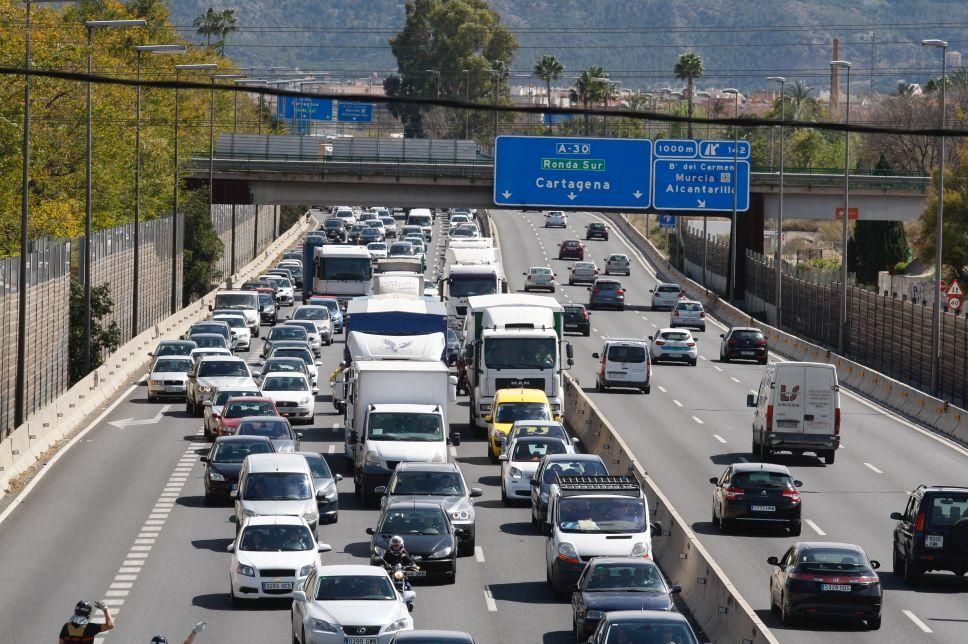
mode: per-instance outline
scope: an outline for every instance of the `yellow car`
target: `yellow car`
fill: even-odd
[[[508,435],[515,421],[524,420],[558,420],[553,414],[547,397],[542,390],[534,389],[513,388],[497,390],[492,405],[492,414],[484,417],[488,425],[488,452],[491,462],[496,463],[503,450]]]

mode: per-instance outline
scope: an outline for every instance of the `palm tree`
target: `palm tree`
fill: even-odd
[[[572,101],[580,101],[586,111],[592,102],[599,102],[604,99],[608,83],[600,79],[607,79],[608,75],[602,66],[594,65],[583,71],[576,80],[575,87],[570,94]],[[585,136],[590,135],[590,120],[587,112],[584,116],[584,126]]]
[[[686,81],[687,85],[686,90],[688,111],[687,112],[688,119],[687,130],[687,134],[690,139],[693,137],[692,128],[693,104],[693,85],[694,79],[701,77],[703,72],[703,63],[701,57],[694,53],[690,52],[680,55],[676,64],[674,70],[677,79]]]
[[[913,96],[915,92],[916,86],[903,80],[898,82],[895,92],[895,96],[905,98],[909,98]]]
[[[234,13],[235,9],[224,9],[219,14],[218,32],[222,39],[218,42],[219,55],[224,55],[224,50],[228,34],[234,32],[238,31],[238,20]]]
[[[535,75],[546,83],[547,96],[548,106],[551,107],[551,81],[559,79],[561,74],[564,70],[563,66],[554,55],[544,54],[536,63],[533,70]]]
[[[206,45],[210,47],[212,36],[219,33],[220,25],[220,13],[209,7],[206,11],[193,20],[193,25],[196,29],[197,33],[206,37]]]
[[[799,120],[802,114],[803,106],[812,100],[810,95],[815,89],[807,86],[802,80],[797,80],[786,87],[786,92],[794,107],[793,120]]]

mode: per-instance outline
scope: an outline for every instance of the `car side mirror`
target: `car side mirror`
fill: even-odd
[[[779,566],[779,561],[777,557],[775,556],[771,556],[767,558],[767,563],[774,566]]]
[[[714,485],[717,485],[718,483],[718,478],[714,477],[710,477],[709,482]]]
[[[880,568],[880,562],[876,560],[871,560],[870,563],[871,567],[876,570]]]
[[[508,461],[508,457],[506,453],[502,453],[498,458],[498,460],[503,461]]]
[[[149,352],[147,355],[150,357],[154,357],[154,352]]]
[[[566,343],[566,356],[569,361],[573,361],[574,357],[574,349],[571,343]]]
[[[452,432],[448,441],[451,445],[455,446],[460,446],[461,442],[461,438],[459,433]]]
[[[890,519],[899,521],[903,520],[903,515],[899,512],[892,512],[890,515]]]
[[[379,494],[385,494],[387,490],[387,486],[376,486],[374,489],[374,493]]]
[[[210,461],[210,460],[207,456],[204,456],[200,457],[200,462],[205,463],[209,463]]]
[[[753,393],[748,393],[746,400],[746,407],[757,407],[757,394]]]
[[[659,537],[663,535],[663,527],[661,523],[657,521],[650,524],[650,529],[653,535],[654,536]]]
[[[365,533],[372,536],[376,534],[374,528],[370,527],[369,527],[365,529]]]
[[[360,442],[358,432],[354,430],[350,432],[348,440],[348,444],[354,445]]]
[[[213,405],[212,401],[211,400],[207,400],[202,403],[203,407],[212,407]]]
[[[315,495],[317,499],[324,499],[325,497],[325,490],[321,489],[316,491],[316,495]]]
[[[483,494],[483,490],[480,488],[471,488],[470,490],[469,497],[474,498],[481,497]]]
[[[537,487],[540,485],[540,481],[536,479],[531,479],[529,482],[531,487]]]
[[[336,482],[339,482],[343,480],[343,476],[344,475],[336,473],[335,478]]]
[[[233,488],[229,493],[230,498],[231,498],[235,499],[239,497],[237,488]]]
[[[672,585],[669,590],[670,594],[680,594],[683,588],[679,585]]]
[[[596,352],[595,351],[592,355],[593,358],[595,359],[599,359],[601,358],[600,353]]]
[[[725,334],[720,334],[719,337],[725,339]]]
[[[234,542],[229,544],[226,547],[226,551],[232,554],[235,550],[235,546]]]
[[[465,537],[469,534],[467,530],[463,528],[456,528],[454,531],[454,535],[458,537]]]
[[[648,338],[650,341],[654,341],[654,336],[648,336]]]
[[[317,545],[317,551],[321,553],[325,552],[329,552],[333,549],[332,548],[330,544],[329,544],[322,543]]]
[[[523,271],[522,276],[527,276],[527,274],[528,273],[524,272]]]
[[[300,590],[294,590],[292,593],[292,597],[294,601],[303,603],[308,601],[307,596],[304,591]]]
[[[794,486],[798,488],[803,486],[803,482],[799,480],[794,480]]]

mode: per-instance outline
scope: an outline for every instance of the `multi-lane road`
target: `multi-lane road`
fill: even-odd
[[[208,451],[197,419],[187,415],[182,404],[148,403],[144,383],[136,383],[84,432],[0,523],[0,642],[50,642],[78,599],[106,598],[119,609],[117,628],[108,641],[145,642],[156,632],[182,639],[194,622],[204,619],[211,623],[198,642],[284,642],[290,638],[287,602],[235,609],[229,604],[227,546],[234,533],[230,508],[203,507],[200,456]],[[744,406],[745,393],[758,383],[761,366],[717,363],[719,327],[712,323],[698,339],[702,357],[697,367],[657,365],[652,395],[613,392],[591,395],[742,593],[783,642],[927,641],[962,642],[965,625],[962,580],[939,575],[914,592],[890,574],[891,511],[902,509],[906,492],[921,482],[959,484],[965,477],[968,453],[851,396],[843,396],[844,445],[835,465],[826,466],[811,458],[781,458],[804,483],[804,539],[853,541],[884,564],[885,605],[883,630],[871,634],[847,624],[785,629],[768,612],[766,556],[781,553],[793,539],[780,534],[719,535],[710,523],[711,490],[708,480],[731,462],[750,457],[750,413]],[[450,416],[464,440],[454,453],[470,485],[484,488],[478,507],[478,552],[460,560],[455,585],[417,586],[416,627],[468,630],[482,642],[572,642],[569,603],[554,600],[544,584],[543,538],[531,530],[528,508],[504,508],[500,501],[499,470],[487,461],[483,439],[467,427],[464,398]],[[633,254],[633,275],[625,279],[630,311],[593,313],[591,338],[571,337],[577,358],[573,374],[592,391],[595,352],[606,336],[643,337],[668,323],[669,314],[648,311],[648,290],[656,280]],[[494,212],[512,290],[522,287],[521,273],[530,265],[551,265],[563,276],[567,263],[555,260],[558,241],[577,237],[596,214],[572,213],[568,230],[543,230],[540,213]],[[323,563],[364,562],[368,551],[365,528],[375,524],[377,510],[359,508],[349,478],[340,484],[340,522],[319,528],[320,540],[333,545]],[[312,426],[303,428],[303,448],[327,453],[335,470],[343,472],[341,417],[334,413],[324,382]],[[614,230],[610,242],[587,242],[591,257],[600,263],[610,252],[633,252]],[[320,374],[329,374],[342,353],[342,336],[324,351]],[[563,286],[556,295],[562,302],[587,302],[586,288]],[[244,357],[255,362],[260,348],[257,341]],[[125,425],[124,419],[154,420],[158,421]]]

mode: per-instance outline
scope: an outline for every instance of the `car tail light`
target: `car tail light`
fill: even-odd
[[[724,495],[727,500],[735,500],[745,495],[745,491],[741,488],[732,486],[724,490]]]
[[[924,512],[920,512],[917,516],[914,528],[916,532],[923,531],[925,526],[926,516]]]
[[[834,434],[839,436],[840,431],[841,417],[841,411],[839,407],[835,408],[834,419],[835,420],[834,427]]]
[[[696,346],[696,343],[694,342],[687,342],[687,346],[692,347]]]
[[[600,291],[597,288],[592,291],[593,296],[594,295],[598,295]]]
[[[704,318],[705,316],[705,312],[703,311],[701,311],[699,315],[700,318]]]
[[[767,340],[765,339],[761,339],[756,342],[757,347],[758,346],[766,346],[767,344]]]
[[[623,295],[625,294],[625,290],[623,289],[617,289],[616,292],[617,295]]]
[[[732,339],[728,341],[728,344],[731,346],[736,346],[739,344],[738,340]]]
[[[788,498],[794,503],[800,503],[801,499],[799,492],[793,488],[788,488],[782,491],[782,497]]]
[[[586,321],[590,320],[589,319],[589,315],[587,311],[583,311],[583,319]]]
[[[766,410],[765,425],[766,431],[771,432],[773,428],[772,427],[774,411],[773,405],[768,405]]]
[[[817,577],[813,574],[797,573],[789,573],[789,580],[799,581],[812,582],[817,581]]]
[[[666,344],[664,341],[660,340],[657,340],[653,343],[657,346],[662,346]]]
[[[679,315],[679,314],[678,310],[674,310],[672,313],[673,318],[674,317],[678,317]]]

